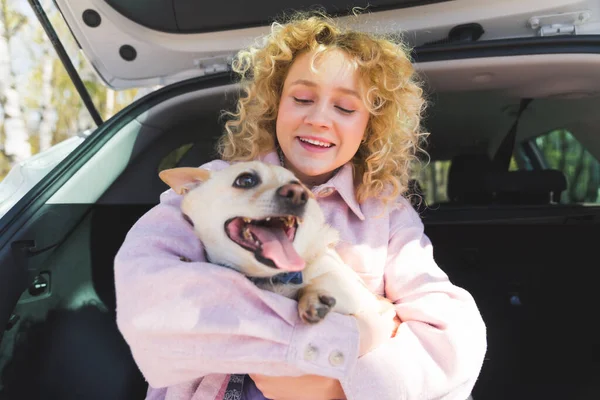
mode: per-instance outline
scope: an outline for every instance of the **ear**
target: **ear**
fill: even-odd
[[[164,170],[159,173],[160,179],[172,188],[177,193],[181,195],[185,194],[203,182],[209,179],[211,174],[209,170],[198,168],[183,167],[179,168],[176,168]]]

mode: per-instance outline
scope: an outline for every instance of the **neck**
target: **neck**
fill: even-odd
[[[329,180],[338,172],[341,167],[329,172],[316,176],[309,176],[304,174],[299,171],[289,163],[285,157],[280,149],[278,147],[277,152],[281,165],[289,170],[294,173],[299,180],[305,185],[310,188],[311,187],[317,186],[325,183]]]
[[[337,171],[337,169],[328,173],[316,176],[307,176],[303,174],[291,167],[286,164],[283,165],[293,172],[303,184],[310,188],[310,187],[314,187],[325,183],[333,177]]]

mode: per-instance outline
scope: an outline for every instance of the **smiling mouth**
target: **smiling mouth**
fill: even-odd
[[[304,143],[323,148],[330,148],[334,146],[334,144],[317,140],[300,137],[298,137],[299,140]]]
[[[296,251],[292,245],[300,222],[299,218],[291,215],[270,217],[263,219],[252,219],[244,217],[235,217],[225,222],[225,232],[232,241],[248,251],[252,252],[258,261],[268,266],[288,271],[299,271],[304,268],[305,262]]]

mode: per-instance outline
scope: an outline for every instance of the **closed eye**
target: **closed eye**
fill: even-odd
[[[313,103],[313,100],[308,99],[304,99],[295,97],[293,97],[295,102],[296,102],[300,104],[309,104]],[[344,108],[339,106],[335,106],[338,110],[345,114],[351,114],[355,112],[357,110],[352,110]]]
[[[308,99],[303,99],[295,97],[293,97],[296,102],[302,104],[309,104],[313,102],[312,100]]]
[[[339,106],[336,106],[337,109],[346,114],[351,114],[355,112],[357,110],[352,110],[343,108]]]

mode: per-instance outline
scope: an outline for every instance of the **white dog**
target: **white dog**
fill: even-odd
[[[181,206],[183,215],[193,224],[195,232],[203,244],[210,262],[234,269],[245,275],[261,288],[298,300],[299,314],[302,320],[308,323],[318,323],[331,311],[349,315],[361,313],[379,313],[392,305],[370,292],[356,273],[341,260],[334,248],[338,236],[336,231],[325,223],[324,216],[312,194],[291,172],[281,167],[254,161],[234,164],[222,170],[213,172],[198,168],[176,168],[162,171],[159,177],[177,193],[184,195]]]

